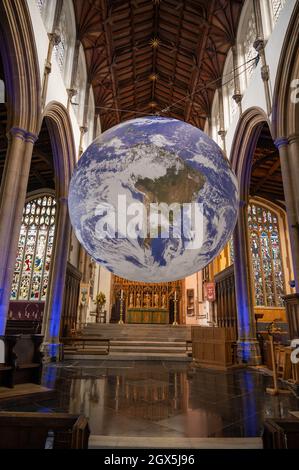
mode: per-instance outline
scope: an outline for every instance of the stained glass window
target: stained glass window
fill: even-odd
[[[19,240],[11,294],[11,300],[45,301],[49,279],[50,265],[54,239],[56,207],[56,202],[53,196],[49,195],[44,195],[26,203],[24,208]]]
[[[286,2],[286,0],[271,0],[271,2],[273,17],[274,22],[275,24],[278,19],[280,14]]]
[[[36,0],[36,3],[40,11],[42,11],[45,5],[46,1],[47,0]]]
[[[250,78],[256,66],[256,62],[251,60],[257,56],[257,52],[253,46],[257,34],[256,29],[255,17],[253,7],[252,9],[246,25],[246,31],[245,36],[243,42],[244,53],[244,57],[246,64],[244,67],[244,70],[246,74],[247,80],[247,85]]]
[[[253,274],[254,280],[256,306],[283,306],[282,297],[285,291],[284,286],[284,278],[283,269],[281,261],[281,249],[278,220],[276,213],[262,206],[252,203],[248,209],[248,221]]]

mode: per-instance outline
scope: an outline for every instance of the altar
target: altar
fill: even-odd
[[[113,321],[118,321],[120,313],[120,299],[122,294],[123,310],[122,320],[126,323],[133,324],[168,324],[173,322],[174,300],[175,296],[177,300],[177,318],[180,319],[180,303],[182,288],[181,281],[168,282],[157,284],[153,284],[130,281],[114,275],[113,278],[113,296],[112,303],[114,307],[114,316]]]
[[[138,308],[130,308],[127,310],[126,321],[128,323],[138,323],[151,324],[155,323],[160,324],[169,324],[169,313],[168,309],[154,308],[146,308],[142,309]]]

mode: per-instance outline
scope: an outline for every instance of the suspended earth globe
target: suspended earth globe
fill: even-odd
[[[91,256],[113,273],[130,280],[148,282],[158,282],[178,280],[201,270],[217,256],[230,238],[236,223],[238,208],[238,191],[236,178],[219,146],[199,129],[179,120],[155,116],[150,116],[124,122],[104,132],[89,146],[80,159],[71,180],[69,195],[69,209],[71,221],[77,238]]]

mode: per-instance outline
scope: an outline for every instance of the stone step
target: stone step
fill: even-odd
[[[186,353],[186,348],[168,348],[158,347],[160,348],[142,347],[119,346],[115,347],[111,347],[110,349],[110,353],[116,352],[131,353],[137,353],[141,352],[148,353],[154,352],[155,353],[166,353],[171,354],[182,353]]]
[[[188,361],[193,360],[187,354],[179,353],[173,353],[169,354],[165,353],[157,353],[151,352],[149,353],[145,352],[141,353],[137,352],[138,353],[133,353],[121,354],[117,352],[111,352],[107,358],[117,360],[159,360],[178,361],[176,360]]]
[[[150,346],[157,347],[161,346],[170,347],[186,347],[186,342],[177,340],[178,341],[150,341],[142,340],[138,341],[132,340],[125,341],[127,340],[110,340],[110,346],[120,346],[124,345],[139,346]]]
[[[135,353],[137,354],[129,353],[125,354],[115,353],[111,353],[108,355],[102,355],[101,360],[108,361],[167,361],[174,362],[172,361],[185,362],[191,362],[192,358],[185,354],[179,354],[145,353]],[[87,353],[86,351],[83,353],[78,352],[74,353],[70,353],[65,356],[66,359],[79,360],[86,360],[99,359],[100,354],[92,353]]]

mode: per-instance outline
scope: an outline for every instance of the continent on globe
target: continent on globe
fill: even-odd
[[[173,154],[173,162],[172,166],[167,168],[166,174],[155,179],[151,179],[147,177],[138,179],[134,187],[144,193],[149,203],[159,203],[163,202],[168,204],[175,203],[183,204],[184,203],[192,202],[196,194],[202,189],[206,179],[199,171],[189,166],[180,158]],[[167,152],[163,151],[162,157]]]

